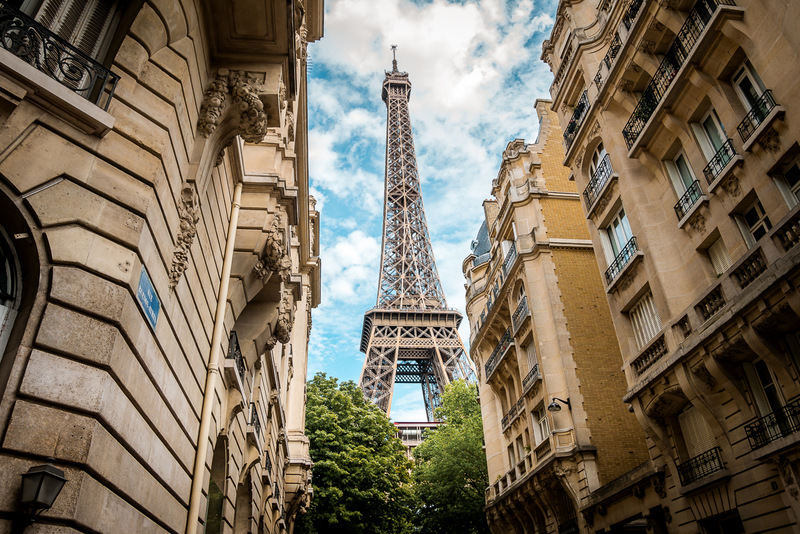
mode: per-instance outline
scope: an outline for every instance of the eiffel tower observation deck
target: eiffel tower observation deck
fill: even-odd
[[[445,385],[458,378],[474,380],[474,368],[466,353],[457,329],[463,317],[456,309],[448,309],[435,263],[423,205],[408,105],[411,89],[408,73],[399,71],[395,57],[382,85],[382,98],[387,107],[387,134],[384,215],[381,264],[376,306],[365,313],[360,348],[366,355],[359,382],[364,395],[389,415],[395,383],[421,383],[428,421],[433,421],[433,414]]]

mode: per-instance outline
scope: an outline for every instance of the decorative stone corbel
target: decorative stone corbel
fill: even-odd
[[[277,441],[278,445],[283,445],[286,441],[286,434],[285,429],[280,429],[280,430],[277,437]],[[286,465],[288,465],[288,458],[286,461]]]
[[[238,132],[246,142],[257,143],[263,139],[267,132],[267,114],[256,87],[257,81],[243,71],[230,71],[221,68],[205,92],[198,120],[198,131],[206,137],[211,136],[218,126],[227,100],[228,93],[232,96],[234,107],[239,116]]]
[[[267,279],[269,274],[276,271],[280,273],[281,278],[285,283],[288,279],[289,273],[291,266],[291,261],[285,243],[285,232],[282,228],[280,215],[276,214],[269,223],[265,232],[266,236],[266,242],[264,254],[254,267],[254,271],[257,276],[263,280]]]
[[[193,185],[189,184],[183,187],[179,201],[178,212],[180,222],[169,278],[169,288],[174,289],[187,267],[189,252],[196,234],[196,227],[200,217],[199,198]]]
[[[294,302],[290,291],[284,291],[280,303],[278,317],[275,329],[275,336],[277,340],[284,344],[289,343],[291,339],[291,333],[294,321]]]

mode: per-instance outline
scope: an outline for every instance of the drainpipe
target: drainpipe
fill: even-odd
[[[194,466],[186,528],[186,534],[196,534],[205,468],[205,461],[207,453],[214,395],[220,370],[219,365],[222,338],[224,331],[224,321],[234,248],[235,237],[241,201],[242,185],[241,181],[236,184],[234,192],[221,278],[219,289],[207,371],[197,448]]]

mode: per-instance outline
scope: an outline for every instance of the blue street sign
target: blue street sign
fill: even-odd
[[[160,309],[160,302],[149,277],[143,265],[136,294],[137,299],[140,304],[151,327],[155,330],[156,325]]]

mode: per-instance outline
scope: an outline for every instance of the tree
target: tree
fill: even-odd
[[[442,396],[442,404],[435,412],[436,419],[444,423],[430,433],[414,450],[415,465],[412,475],[417,505],[414,523],[417,531],[429,534],[480,534],[489,533],[484,509],[485,503],[485,489],[488,485],[488,474],[483,442],[482,419],[474,385],[458,380],[447,386]]]
[[[295,531],[300,534],[370,534],[374,533],[405,534],[410,532],[413,497],[410,486],[410,473],[411,463],[406,457],[402,443],[395,436],[395,427],[380,409],[365,400],[361,389],[352,381],[338,383],[336,379],[319,372],[307,385],[306,433],[310,441],[310,454],[314,462],[312,482],[314,493],[308,513],[297,523]]]

